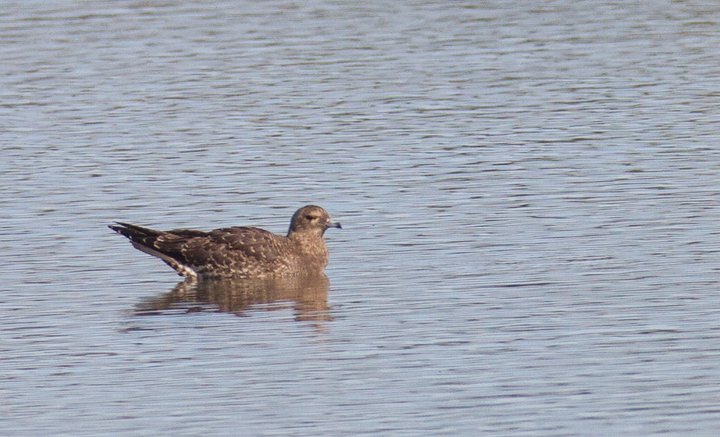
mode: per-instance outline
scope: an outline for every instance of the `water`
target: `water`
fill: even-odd
[[[716,30],[720,12],[715,2],[498,2],[437,4],[430,2],[170,2],[46,2],[6,3],[0,19],[0,120],[0,321],[0,433],[4,435],[651,435],[714,435],[720,424],[720,274],[718,109],[720,37]],[[309,202],[324,206],[345,228],[326,233],[331,255],[327,283],[305,288],[194,289],[184,286],[165,264],[135,250],[105,226],[116,219],[161,228],[254,225],[284,234],[293,210]]]

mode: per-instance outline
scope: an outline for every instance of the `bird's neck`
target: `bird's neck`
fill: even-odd
[[[307,256],[317,259],[322,263],[327,263],[328,255],[328,250],[321,233],[305,232],[291,232],[287,236],[292,242],[296,244],[300,252]]]

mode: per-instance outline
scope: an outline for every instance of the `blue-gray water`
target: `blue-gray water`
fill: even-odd
[[[716,435],[720,425],[720,33],[717,1],[580,2],[541,2],[217,2],[5,2],[0,17],[0,361],[0,435],[528,435]],[[116,219],[162,228],[255,225],[283,234],[295,209],[310,202],[324,206],[346,229],[328,231],[330,285],[306,296],[281,291],[227,306],[228,295],[204,300],[181,287],[171,268],[136,250],[105,226]]]

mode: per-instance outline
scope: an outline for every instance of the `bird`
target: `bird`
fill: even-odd
[[[278,235],[259,228],[240,226],[217,229],[209,232],[187,229],[160,231],[118,221],[108,227],[114,231],[128,238],[136,249],[161,259],[180,275],[190,279],[203,278],[256,278],[321,274],[328,263],[328,250],[323,239],[325,231],[330,228],[343,228],[339,222],[333,221],[326,210],[316,205],[307,205],[297,210],[292,217],[287,236]]]

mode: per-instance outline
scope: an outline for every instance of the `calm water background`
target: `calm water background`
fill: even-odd
[[[5,2],[0,13],[0,172],[0,433],[4,435],[553,435],[716,435],[720,426],[720,29],[720,6],[716,1],[576,2],[562,1],[410,2],[215,2]],[[142,316],[134,308],[171,291],[179,280],[167,266],[137,251],[105,227],[115,219],[163,228],[256,225],[283,234],[293,211],[308,202],[323,205],[346,229],[326,234],[331,253],[327,307],[311,318],[300,317],[294,304],[283,300],[250,306],[242,315],[218,311],[171,311]]]

